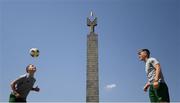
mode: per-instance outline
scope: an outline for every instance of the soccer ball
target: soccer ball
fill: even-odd
[[[29,51],[30,55],[33,57],[38,57],[40,52],[39,51],[37,48],[31,48]]]

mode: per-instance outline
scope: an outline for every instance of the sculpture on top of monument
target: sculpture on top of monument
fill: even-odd
[[[90,17],[87,17],[87,26],[91,27],[90,28],[90,32],[94,32],[95,25],[96,27],[97,25],[97,17],[94,17],[94,15],[92,11],[91,12]]]

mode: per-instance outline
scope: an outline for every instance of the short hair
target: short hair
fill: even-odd
[[[28,73],[28,70],[31,65],[34,66],[35,70],[36,68],[33,64],[29,64],[26,68],[26,72]]]
[[[147,49],[140,49],[138,53],[145,52],[147,52],[145,53],[149,56],[147,57],[150,57],[150,51]]]

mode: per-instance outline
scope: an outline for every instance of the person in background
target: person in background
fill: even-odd
[[[147,82],[144,87],[144,91],[146,92],[149,87],[149,97],[151,102],[170,102],[169,94],[168,89],[168,87],[164,79],[161,68],[160,64],[158,60],[152,57],[150,57],[150,51],[147,49],[142,49],[138,51],[139,58],[140,60],[145,62],[145,69],[147,76],[148,81]]]

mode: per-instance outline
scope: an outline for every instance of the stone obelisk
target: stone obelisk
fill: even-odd
[[[90,28],[90,32],[87,36],[87,73],[86,90],[86,102],[89,103],[99,103],[99,85],[98,68],[98,36],[95,32],[95,26],[97,26],[97,17],[94,17],[93,13],[91,12],[90,18],[89,16],[87,19],[87,26],[91,27]]]

